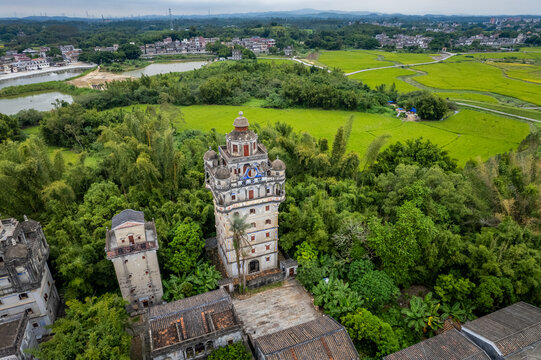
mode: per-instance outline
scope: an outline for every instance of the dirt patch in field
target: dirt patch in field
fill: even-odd
[[[97,69],[81,77],[68,81],[68,83],[81,88],[86,88],[103,89],[104,85],[109,82],[113,81],[117,81],[130,80],[135,79],[134,77],[125,75],[111,73],[111,72],[100,71],[99,66]]]
[[[307,61],[308,60],[317,60],[319,56],[320,55],[316,52],[313,52],[309,54],[306,56]]]

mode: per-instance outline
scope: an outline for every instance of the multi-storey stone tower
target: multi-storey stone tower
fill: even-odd
[[[49,253],[49,247],[47,243],[40,223],[25,217],[24,221],[20,222],[13,218],[0,220],[0,318],[8,317],[23,313],[27,314],[34,333],[37,339],[51,331],[45,327],[55,321],[60,300],[53,278],[47,264]]]
[[[232,125],[236,128],[226,135],[226,146],[219,146],[219,155],[213,150],[207,151],[204,156],[206,187],[211,190],[214,200],[218,252],[229,277],[238,277],[235,250],[233,244],[233,234],[231,230],[231,221],[234,215],[247,216],[246,221],[249,225],[241,250],[245,261],[241,262],[245,274],[253,274],[278,267],[278,206],[285,198],[285,165],[279,158],[270,163],[266,147],[258,142],[258,136],[250,130],[248,121],[241,112]]]
[[[129,313],[135,313],[155,304],[161,304],[163,292],[160,273],[156,251],[158,247],[157,234],[154,221],[145,221],[143,212],[127,209],[114,216],[112,220],[112,228],[106,232],[106,248],[107,258],[113,262],[119,284],[123,298],[129,302],[127,309]]]

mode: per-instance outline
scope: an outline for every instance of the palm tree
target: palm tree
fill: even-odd
[[[242,217],[235,213],[230,221],[231,229],[233,233],[233,245],[235,250],[237,266],[238,273],[240,282],[242,276],[242,283],[239,287],[240,293],[244,292],[246,285],[246,280],[244,268],[244,258],[245,254],[241,252],[242,244],[243,242],[247,243],[245,239],[245,233],[249,226],[246,222],[247,215]],[[240,260],[242,254],[243,263],[241,267]]]

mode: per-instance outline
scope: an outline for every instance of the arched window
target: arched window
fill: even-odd
[[[252,273],[259,272],[260,267],[259,266],[259,261],[257,260],[252,260],[249,264],[249,271],[250,275]]]

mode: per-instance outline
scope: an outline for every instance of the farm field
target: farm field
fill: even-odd
[[[468,90],[491,92],[512,97],[535,104],[541,105],[541,86],[536,84],[526,82],[507,78],[504,77],[500,69],[483,63],[471,61],[465,61],[463,62],[444,62],[415,68],[427,72],[426,75],[415,76],[414,80],[423,85],[437,89]]]
[[[498,103],[489,103],[477,101],[469,100],[462,100],[462,102],[473,105],[487,108],[499,111],[517,115],[526,117],[538,120],[541,120],[541,111],[532,109],[519,108]]]
[[[386,84],[387,86],[391,86],[394,83],[396,87],[399,92],[409,92],[419,90],[414,86],[409,84],[402,80],[398,79],[399,76],[413,75],[416,74],[415,72],[410,70],[399,68],[392,68],[388,69],[384,69],[364,72],[359,73],[349,76],[349,78],[361,81],[365,84],[372,88],[374,88],[381,84]]]
[[[380,55],[372,52],[359,50],[353,50],[351,51],[329,51],[321,52],[317,60],[321,65],[326,66],[332,69],[337,68],[346,73],[355,71],[357,70],[396,65],[390,61],[385,61],[378,59]]]
[[[497,104],[498,100],[492,96],[473,92],[459,92],[449,91],[447,92],[436,92],[435,94],[445,99],[447,98],[451,100],[464,100],[475,101],[485,103],[493,103]]]
[[[322,65],[332,68],[337,68],[346,73],[364,69],[390,66],[398,64],[411,64],[435,61],[430,55],[424,54],[400,53],[389,52],[374,50],[370,51],[366,50],[352,50],[348,51],[325,51],[320,53],[317,61]]]
[[[524,64],[518,63],[491,63],[491,65],[495,66],[503,70],[508,77],[541,84],[541,66],[537,65]]]
[[[345,124],[350,115],[355,115],[348,150],[357,152],[362,156],[375,136],[386,134],[392,135],[388,143],[422,137],[442,146],[463,165],[470,159],[479,157],[483,159],[516,148],[529,132],[529,124],[496,115],[470,110],[463,110],[457,114],[441,122],[405,122],[389,115],[354,112],[305,109],[295,109],[283,110],[233,106],[191,106],[181,107],[184,117],[184,123],[177,122],[178,129],[197,129],[205,131],[215,128],[218,132],[225,133],[231,130],[233,120],[241,109],[252,124],[271,124],[278,121],[290,123],[296,131],[305,131],[317,138],[324,137],[332,142],[337,128]]]
[[[289,64],[294,63],[293,60],[285,58],[283,59],[275,59],[261,58],[257,58],[257,62],[263,63],[267,63],[280,64],[287,63]]]

